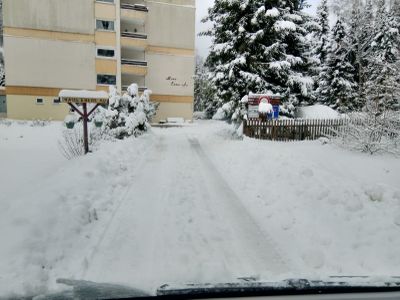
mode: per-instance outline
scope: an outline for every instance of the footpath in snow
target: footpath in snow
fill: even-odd
[[[31,127],[26,124],[0,125],[0,165],[5,167],[0,183],[0,189],[5,192],[0,197],[0,233],[3,245],[0,249],[0,296],[15,294],[39,294],[66,288],[55,283],[58,277],[128,285],[151,293],[162,284],[237,282],[238,277],[254,277],[260,280],[277,280],[289,278],[321,278],[334,275],[363,275],[382,276],[399,275],[400,221],[400,159],[386,156],[376,157],[349,152],[316,142],[280,143],[245,139],[241,141],[232,139],[228,126],[220,122],[200,122],[185,128],[155,129],[140,138],[102,144],[99,150],[88,156],[68,161],[59,154],[56,143],[62,129],[58,122],[44,127]]]

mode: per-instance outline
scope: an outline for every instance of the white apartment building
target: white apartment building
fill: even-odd
[[[59,90],[66,89],[108,90],[109,85],[115,85],[121,93],[130,83],[138,83],[140,89],[150,88],[153,92],[151,100],[160,103],[159,111],[154,121],[164,120],[169,117],[180,117],[191,121],[193,110],[195,55],[195,0],[16,0],[3,0],[4,50],[6,79],[7,117],[14,119],[47,119],[62,120],[70,109],[57,98]]]

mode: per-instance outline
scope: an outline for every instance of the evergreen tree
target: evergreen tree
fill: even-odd
[[[354,110],[355,103],[354,102],[357,96],[357,84],[354,80],[354,68],[351,63],[348,50],[350,46],[348,35],[344,24],[340,18],[336,23],[332,30],[332,40],[330,49],[329,60],[327,65],[326,78],[327,83],[326,86],[326,104],[331,106],[342,112],[346,112]]]
[[[363,96],[363,83],[361,75],[362,69],[362,56],[365,51],[363,45],[364,41],[373,33],[369,32],[367,35],[363,26],[366,20],[363,20],[361,9],[362,9],[361,0],[353,0],[353,4],[350,22],[349,27],[350,27],[349,38],[350,43],[349,48],[349,60],[351,64],[354,68],[353,76],[354,80],[357,84],[356,96],[353,102],[352,108],[355,110],[361,110],[365,104],[365,100]]]
[[[4,65],[0,63],[0,86],[3,86],[4,88],[5,84],[5,74]]]
[[[367,78],[366,69],[369,64],[371,55],[371,46],[372,40],[375,34],[374,21],[374,8],[372,0],[367,0],[364,8],[362,9],[359,20],[359,24],[357,34],[358,51],[357,55],[358,81],[358,97],[360,105],[364,106],[366,102],[366,84]]]
[[[212,85],[211,81],[209,77],[209,72],[204,63],[204,59],[198,56],[196,58],[196,65],[194,87],[194,110],[197,111],[205,112],[207,118],[211,118],[215,113],[217,109],[217,100],[215,97],[215,91]]]
[[[319,60],[320,65],[325,65],[327,58],[329,50],[329,45],[330,41],[329,36],[330,32],[329,19],[328,0],[322,0],[320,5],[318,6],[317,13],[317,20],[319,27],[317,33],[315,34],[316,44],[314,53]]]
[[[399,65],[399,45],[400,41],[399,34],[399,24],[393,12],[388,12],[384,0],[379,0],[374,30],[375,35],[373,39],[369,53],[368,65],[366,69],[367,78],[366,91],[367,99],[376,103],[382,111],[388,109],[399,109],[400,90],[399,75],[400,70]]]
[[[230,116],[240,109],[240,99],[249,92],[262,93],[270,91],[282,95],[285,102],[286,113],[292,114],[295,105],[309,100],[313,82],[311,78],[307,76],[310,65],[308,55],[309,51],[306,36],[310,31],[308,27],[310,19],[300,11],[304,5],[304,1],[296,0],[277,0],[273,1],[253,0],[242,1],[238,0],[216,0],[214,5],[209,11],[209,16],[203,21],[212,21],[214,25],[212,29],[202,34],[213,36],[213,42],[207,64],[211,72],[221,106],[232,101]]]
[[[329,6],[332,13],[342,20],[349,20],[351,16],[351,12],[352,6],[354,0],[330,0]]]
[[[314,71],[314,75],[315,87],[314,97],[317,102],[326,102],[327,94],[327,63],[329,51],[330,41],[329,13],[328,4],[328,0],[322,0],[321,4],[318,7],[317,12],[317,16],[318,28],[316,32],[313,37],[314,42],[314,46],[313,57],[315,57],[317,61],[317,66]]]

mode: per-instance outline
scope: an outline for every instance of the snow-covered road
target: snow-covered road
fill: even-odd
[[[260,227],[249,214],[239,198],[226,182],[203,150],[199,141],[184,134],[176,134],[176,130],[157,130],[158,140],[134,175],[125,195],[116,210],[115,214],[90,255],[87,268],[82,278],[97,282],[113,282],[132,283],[146,290],[151,290],[165,283],[234,281],[239,277],[253,276],[268,271],[277,275],[286,272],[288,268],[267,232]]]
[[[33,295],[66,289],[55,281],[60,278],[119,284],[135,287],[150,293],[163,284],[212,283],[236,282],[241,277],[255,277],[262,281],[277,281],[289,278],[325,279],[330,276],[399,276],[400,222],[400,160],[390,156],[373,156],[351,152],[317,142],[284,143],[232,138],[232,128],[224,122],[204,121],[183,128],[155,129],[141,137],[117,141],[103,141],[92,154],[68,161],[63,158],[57,148],[63,127],[56,122],[40,127],[27,123],[0,124],[0,165],[4,171],[0,175],[0,298],[5,295]]]

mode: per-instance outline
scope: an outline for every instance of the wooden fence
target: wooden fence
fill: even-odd
[[[244,120],[243,127],[244,136],[245,135],[252,138],[269,140],[284,141],[313,140],[323,137],[335,134],[338,131],[343,129],[348,122],[343,119],[325,119],[317,120],[295,119],[271,120],[249,119],[251,120]]]

